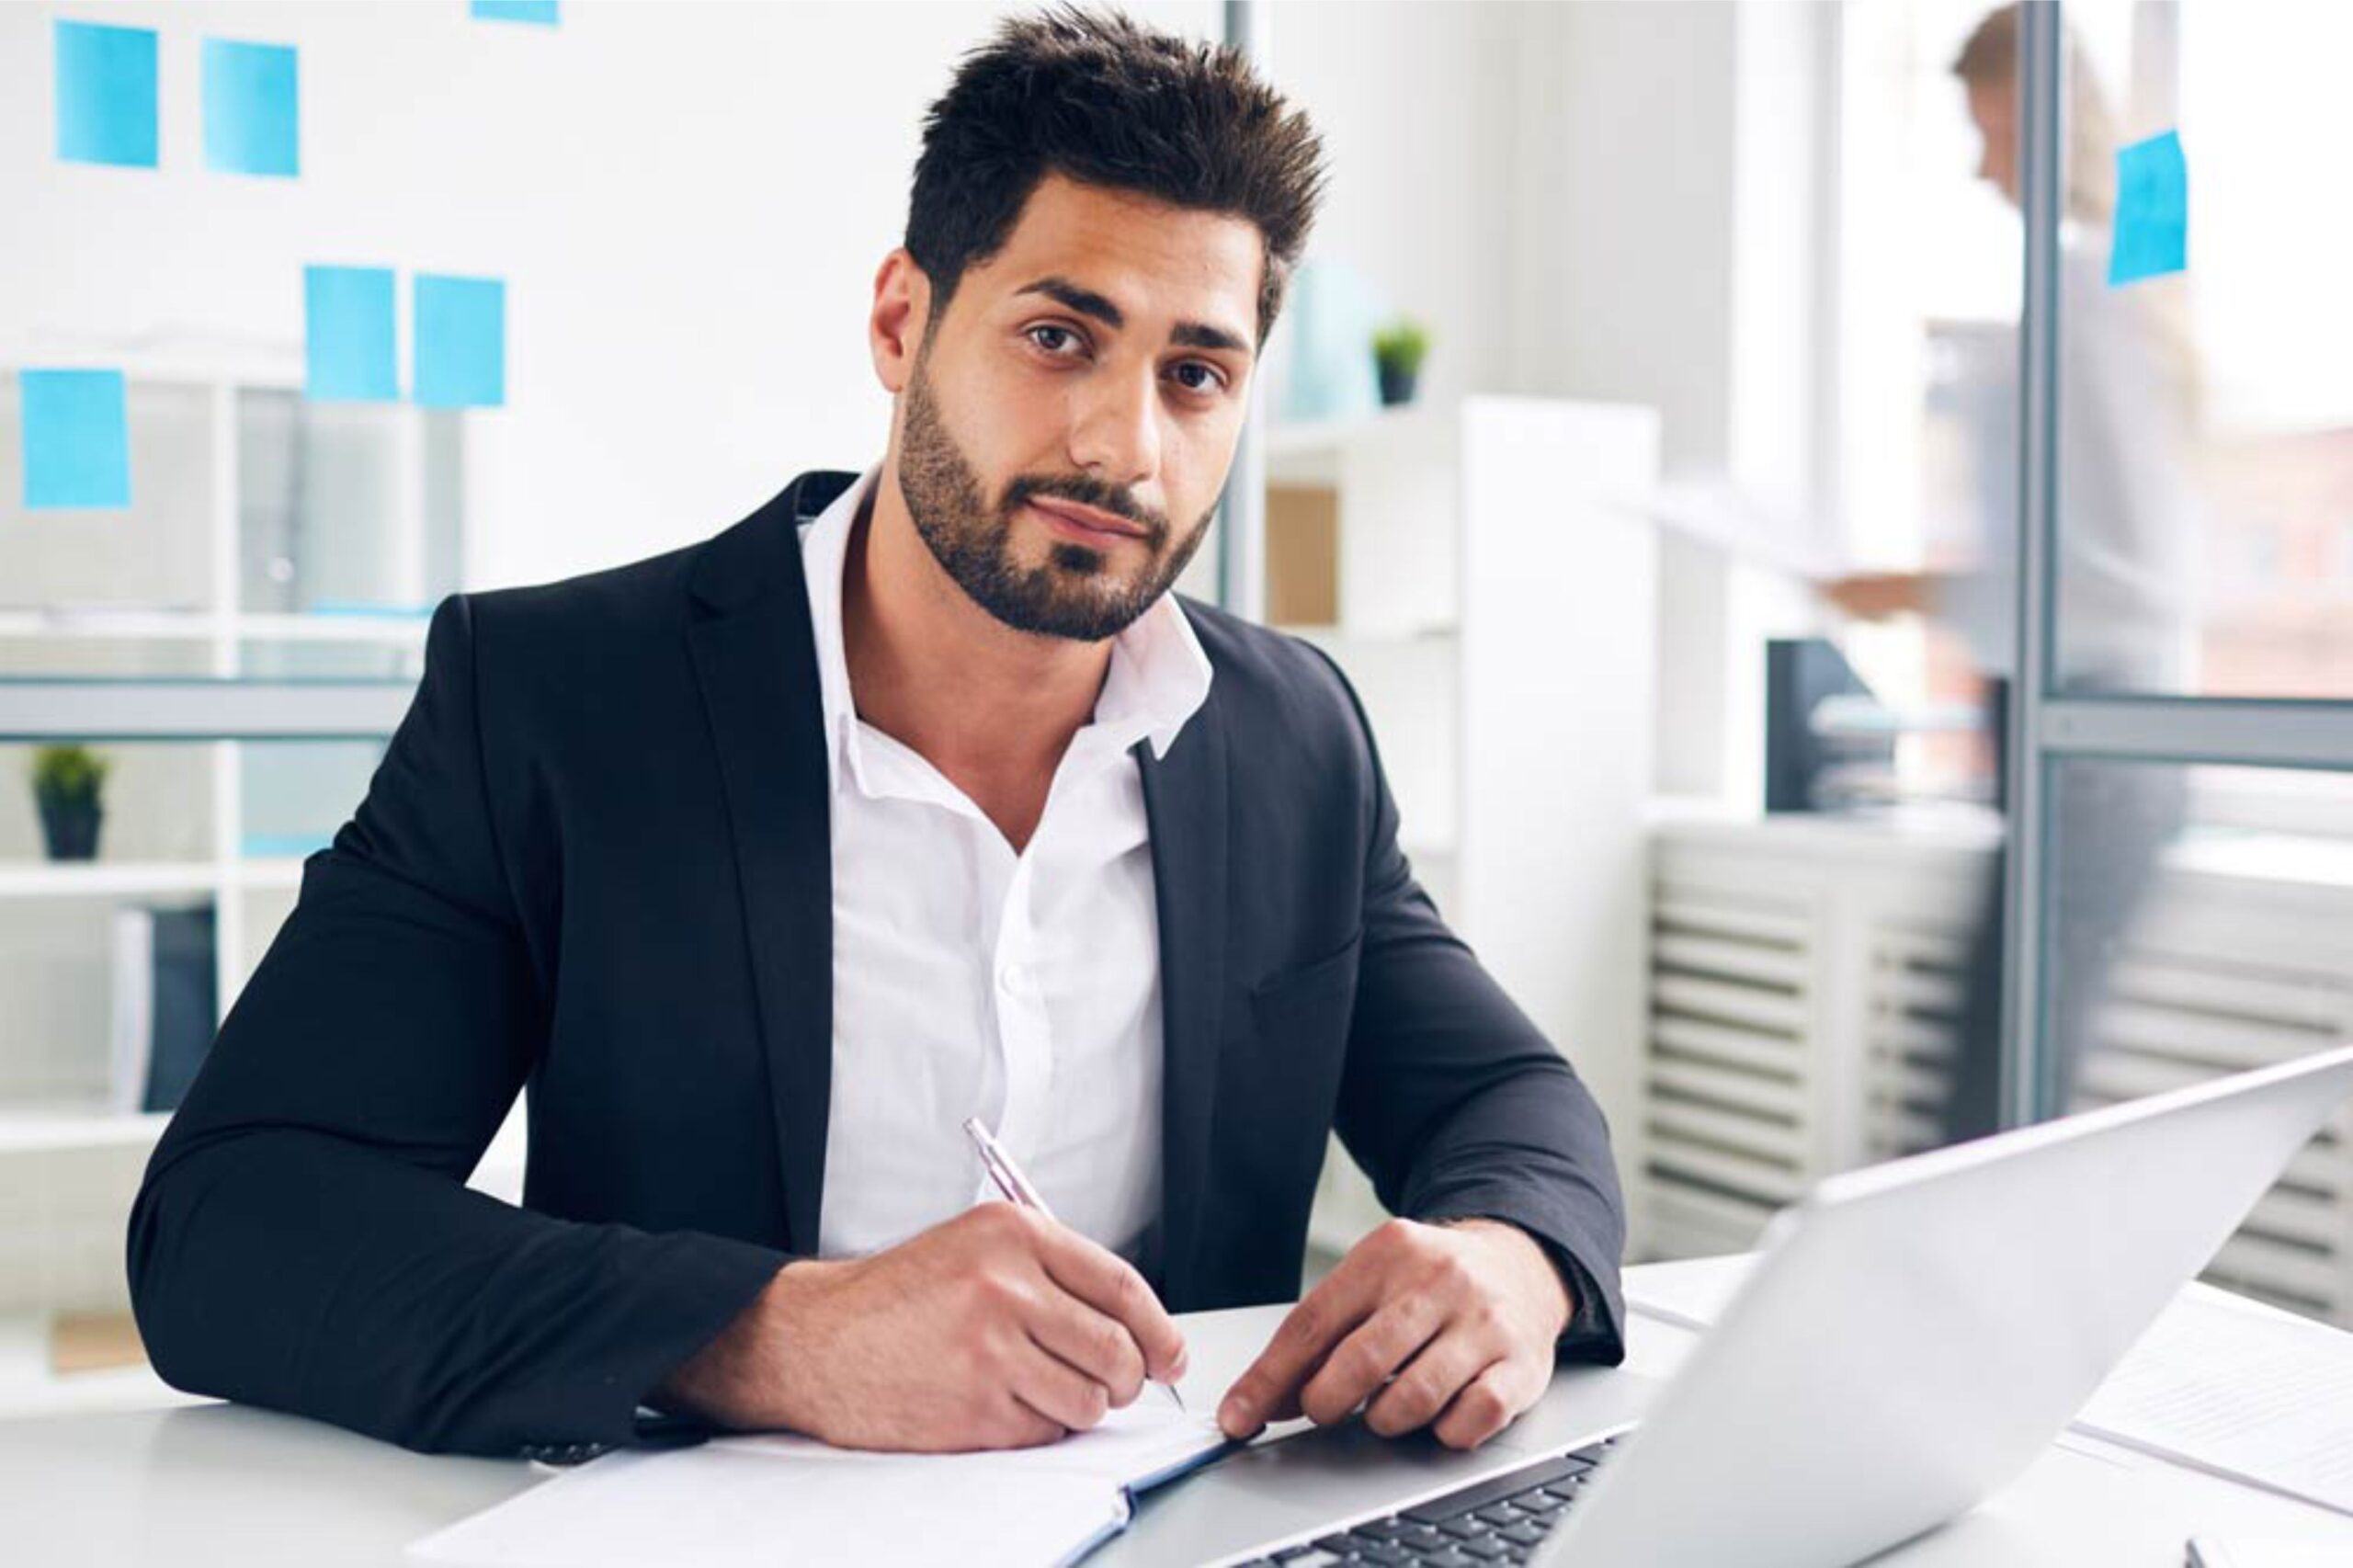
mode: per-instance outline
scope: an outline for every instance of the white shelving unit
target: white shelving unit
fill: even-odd
[[[1341,423],[1275,430],[1267,441],[1270,562],[1309,562],[1330,578],[1293,596],[1269,573],[1269,602],[1326,602],[1336,611],[1328,624],[1283,626],[1330,653],[1363,699],[1399,807],[1401,844],[1444,915],[1586,1078],[1616,1126],[1632,1108],[1642,1019],[1643,802],[1650,790],[1655,545],[1638,504],[1656,480],[1657,418],[1643,408],[1478,395]],[[1368,1184],[1335,1143],[1318,1196],[1310,1242],[1327,1259],[1383,1217]],[[1285,552],[1285,515],[1333,518],[1331,548]]]
[[[42,639],[64,642],[183,641],[210,644],[217,654],[224,642],[232,649],[244,642],[392,643],[421,648],[426,622],[414,614],[358,613],[332,615],[236,614],[225,616],[201,611],[91,609],[0,610],[0,639]]]
[[[304,404],[300,345],[200,343],[163,333],[119,344],[0,344],[0,365],[120,369],[127,379],[133,504],[122,512],[9,515],[0,556],[0,1316],[124,1309],[123,1229],[130,1199],[167,1115],[114,1110],[110,923],[122,905],[212,906],[216,1005],[224,1015],[297,897],[301,845],[279,846],[289,829],[307,843],[357,802],[366,751],[252,754],[261,741],[198,738],[146,741],[74,732],[80,702],[101,713],[121,690],[169,686],[178,711],[203,713],[207,687],[244,712],[270,687],[410,680],[420,662],[426,622],[417,610],[449,574],[461,485],[445,483],[463,458],[459,417],[401,405]],[[18,760],[34,744],[85,739],[114,757],[98,860],[48,861]],[[283,548],[301,562],[303,597],[274,589],[245,534],[261,518],[304,530]],[[0,509],[13,510],[19,487],[16,442],[0,443]],[[320,820],[275,821],[271,804],[322,797]],[[0,371],[0,430],[17,423],[16,376]],[[512,1188],[520,1174],[485,1164],[484,1186]],[[308,718],[265,727],[301,741]]]

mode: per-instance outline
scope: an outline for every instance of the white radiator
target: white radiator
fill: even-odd
[[[1827,1173],[1916,1151],[1936,1142],[1961,994],[1968,926],[1991,860],[1988,825],[1906,834],[1859,824],[1777,822],[1668,825],[1654,842],[1652,984],[1639,1168],[1631,1169],[1636,1256],[1668,1257],[1736,1250],[1753,1244],[1771,1212]],[[2087,1108],[2310,1053],[2353,1036],[2353,887],[2244,875],[2224,853],[2180,853],[2161,872],[2109,973],[2074,1104]],[[2206,1273],[2211,1281],[2292,1309],[2353,1326],[2353,1112],[2346,1111],[2300,1154]]]

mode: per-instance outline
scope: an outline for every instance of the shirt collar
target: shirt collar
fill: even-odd
[[[1156,757],[1164,756],[1188,722],[1208,699],[1212,667],[1174,592],[1165,594],[1112,642],[1110,663],[1090,727],[1100,744],[1123,751],[1140,740],[1148,740]],[[841,609],[843,577],[851,531],[870,504],[880,472],[880,463],[870,467],[802,530],[801,547],[819,674],[830,787],[838,792],[846,761],[861,791],[870,794],[847,665]]]

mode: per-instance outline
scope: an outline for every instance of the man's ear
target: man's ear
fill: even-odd
[[[892,250],[882,261],[874,281],[874,301],[870,318],[870,346],[878,377],[886,390],[895,397],[912,380],[914,365],[928,322],[932,295],[929,279],[904,247]]]

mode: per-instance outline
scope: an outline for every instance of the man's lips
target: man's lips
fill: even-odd
[[[1145,529],[1126,518],[1057,498],[1050,499],[1032,496],[1027,503],[1051,524],[1081,538],[1098,538],[1107,535],[1142,540],[1148,536]]]

